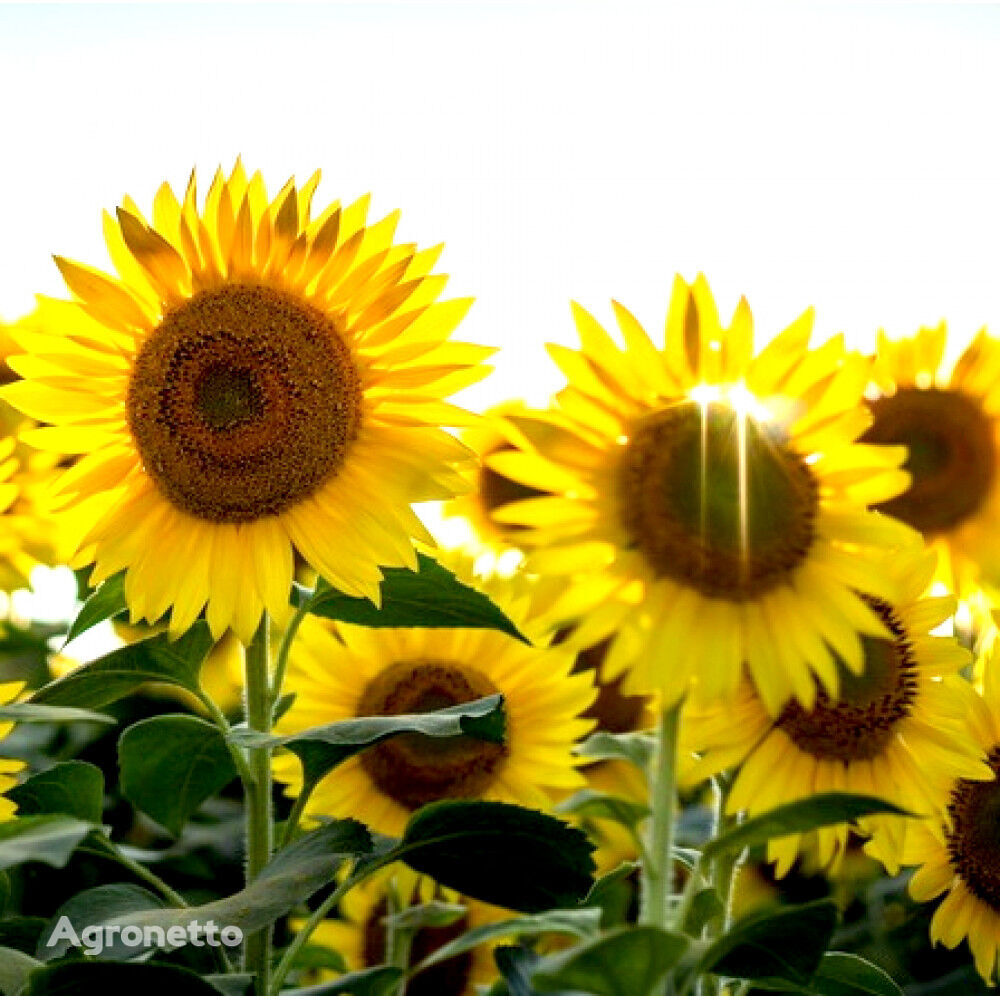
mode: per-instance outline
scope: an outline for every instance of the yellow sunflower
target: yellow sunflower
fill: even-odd
[[[973,689],[959,673],[971,657],[953,638],[928,634],[955,610],[953,597],[921,597],[934,574],[934,553],[897,555],[894,562],[899,598],[893,605],[873,596],[865,599],[892,638],[861,637],[864,656],[863,673],[855,676],[838,659],[839,695],[820,694],[810,710],[791,700],[774,720],[750,681],[746,679],[733,703],[688,711],[683,742],[704,755],[686,776],[690,781],[733,768],[739,768],[726,802],[727,813],[753,815],[818,793],[840,791],[878,796],[918,815],[935,809],[937,782],[988,776],[979,747],[965,730]],[[849,835],[848,824],[826,826],[805,837],[794,835],[771,841],[767,857],[776,863],[779,876],[784,876],[805,847],[818,867],[833,867],[842,859]],[[898,817],[879,815],[859,821],[858,828],[872,838],[867,849],[893,871],[898,870],[905,821]]]
[[[933,915],[930,927],[931,940],[952,949],[967,937],[980,976],[992,986],[995,980],[1000,939],[1000,841],[996,835],[1000,821],[1000,647],[996,648],[984,670],[984,696],[975,693],[967,715],[967,728],[988,765],[988,780],[957,779],[940,785],[937,811],[925,820],[908,822],[902,860],[905,865],[920,866],[909,883],[910,894],[920,903],[946,894]]]
[[[530,647],[500,632],[482,629],[418,628],[398,629],[337,626],[343,644],[307,618],[293,646],[285,689],[297,697],[277,727],[286,734],[350,718],[435,710],[499,693],[504,696],[505,735],[502,745],[462,737],[443,743],[428,737],[400,735],[346,761],[315,788],[307,811],[316,815],[351,816],[388,835],[400,835],[410,814],[422,805],[445,798],[471,798],[512,802],[535,808],[551,807],[550,789],[563,797],[583,784],[572,749],[593,725],[581,715],[595,698],[590,675],[570,675],[574,657],[567,650]],[[275,773],[293,796],[302,788],[299,763],[289,755],[275,761]]]
[[[754,355],[750,308],[741,300],[729,327],[722,327],[708,285],[701,276],[691,286],[677,278],[666,322],[665,346],[657,348],[630,312],[615,303],[624,349],[582,308],[573,306],[582,350],[550,345],[550,352],[569,380],[554,410],[509,419],[535,449],[494,453],[486,460],[494,470],[554,496],[516,502],[494,513],[507,522],[532,526],[523,533],[533,548],[525,564],[530,571],[576,577],[549,609],[553,618],[584,618],[576,641],[584,647],[614,634],[606,665],[611,676],[628,666],[630,692],[660,691],[668,705],[692,687],[705,700],[734,694],[746,663],[771,712],[778,713],[790,695],[811,705],[817,686],[836,689],[838,656],[856,674],[864,665],[860,633],[886,637],[885,625],[856,591],[891,600],[896,594],[885,565],[885,547],[915,544],[916,532],[865,507],[898,494],[910,480],[900,467],[906,449],[856,443],[872,419],[861,402],[870,364],[835,338],[810,352],[812,313],[808,312]]]
[[[43,300],[36,317],[44,326],[14,332],[24,353],[8,360],[23,380],[3,388],[2,396],[33,418],[53,425],[25,435],[36,446],[81,456],[60,479],[57,490],[72,504],[99,498],[98,517],[79,544],[84,558],[94,557],[94,584],[125,568],[125,591],[133,619],[157,620],[169,610],[171,633],[185,631],[203,609],[216,638],[230,627],[249,643],[264,610],[284,621],[296,554],[344,592],[379,600],[380,565],[415,565],[412,537],[432,541],[410,507],[413,502],[445,499],[466,488],[459,467],[471,458],[468,450],[439,426],[464,422],[465,414],[442,398],[482,377],[488,348],[447,342],[470,301],[436,302],[446,278],[430,274],[441,250],[392,243],[399,213],[367,226],[368,197],[342,209],[336,202],[314,218],[310,208],[318,173],[298,190],[290,180],[271,202],[259,173],[248,179],[239,161],[227,179],[217,174],[199,211],[193,177],[181,201],[166,184],[157,192],[150,224],[131,200],[105,221],[105,237],[118,277],[56,258],[74,301]]]
[[[310,943],[332,949],[342,956],[350,973],[386,963],[386,929],[383,922],[389,911],[388,898],[393,882],[384,878],[367,882],[349,892],[342,901],[340,917],[320,922],[310,939]],[[488,986],[498,977],[490,945],[483,945],[447,961],[435,965],[411,978],[407,984],[407,995],[452,996],[477,995],[476,987]],[[411,945],[410,966],[414,966],[444,945],[473,928],[504,919],[512,915],[491,905],[444,891],[440,898],[447,903],[460,903],[466,907],[466,913],[455,922],[443,927],[424,927],[415,934]],[[398,895],[407,894],[409,906],[427,902],[435,897],[419,891],[413,880],[404,878],[402,885],[395,885]],[[315,978],[321,981],[336,978],[336,973],[325,971]]]
[[[472,490],[444,504],[443,512],[446,517],[462,518],[472,533],[471,548],[484,550],[498,557],[518,546],[518,529],[493,517],[494,511],[505,504],[544,495],[541,491],[515,481],[493,469],[483,460],[494,454],[514,450],[516,441],[518,447],[531,447],[507,417],[522,415],[528,412],[524,404],[518,401],[511,401],[486,410],[480,420],[464,430],[460,438],[480,457],[481,463],[474,472]]]
[[[862,440],[880,444],[903,444],[909,449],[905,467],[913,478],[907,491],[880,504],[879,508],[918,529],[941,552],[940,577],[947,587],[965,598],[978,582],[988,587],[994,596],[1000,595],[1000,341],[981,330],[950,369],[943,364],[947,330],[944,323],[934,328],[921,328],[914,337],[892,340],[880,331],[874,370],[875,388],[869,403],[874,421]]]
[[[5,822],[15,815],[17,808],[15,803],[5,797],[5,793],[17,784],[17,776],[25,766],[24,762],[6,757],[0,753],[0,822]],[[24,681],[0,683],[0,706],[12,703],[24,689]],[[0,751],[2,751],[2,743],[10,734],[16,724],[10,721],[0,721]]]

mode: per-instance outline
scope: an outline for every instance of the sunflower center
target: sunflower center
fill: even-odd
[[[878,506],[879,510],[898,518],[920,531],[931,535],[951,530],[976,514],[988,497],[996,472],[996,454],[991,421],[976,399],[958,391],[907,387],[868,403],[875,421],[861,440],[869,443],[906,445],[910,453],[905,466],[912,476],[911,485],[904,493]]]
[[[505,746],[465,736],[437,738],[414,734],[404,734],[390,739],[365,752],[360,759],[363,768],[381,791],[408,809],[416,809],[428,803],[447,798],[467,799],[480,797],[491,785],[507,752]],[[459,662],[427,659],[396,662],[380,672],[367,686],[359,703],[360,715],[384,716],[424,713],[465,703],[498,693],[497,689],[487,677],[475,668]]]
[[[814,476],[802,458],[787,448],[777,432],[721,403],[699,404],[690,400],[651,414],[632,431],[623,453],[621,496],[624,528],[657,575],[669,577],[708,596],[737,600],[755,597],[782,584],[803,561],[813,541],[818,492]]]
[[[276,515],[309,496],[340,468],[359,429],[362,405],[360,376],[348,349],[329,316],[291,295],[267,287],[235,284],[199,293],[169,313],[138,351],[127,395],[128,423],[147,472],[169,500],[189,515],[216,522],[241,522]]]
[[[836,701],[825,692],[820,692],[812,709],[807,710],[796,701],[790,701],[781,712],[776,723],[802,751],[818,759],[829,759],[845,762],[874,759],[883,751],[891,739],[899,722],[908,716],[917,691],[917,673],[914,657],[904,628],[890,606],[877,599],[866,597],[867,602],[885,624],[894,638],[890,640],[861,635],[864,658],[864,671],[857,676],[838,658],[839,689]]]
[[[987,757],[997,777],[992,781],[959,780],[954,787],[948,808],[952,824],[947,843],[951,863],[971,892],[982,902],[1000,914],[1000,746],[996,746]]]

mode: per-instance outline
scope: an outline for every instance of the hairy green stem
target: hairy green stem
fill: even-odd
[[[661,711],[654,768],[650,784],[651,818],[647,826],[648,840],[647,852],[649,863],[644,865],[641,922],[667,929],[670,923],[671,911],[670,901],[673,890],[673,839],[676,804],[676,763],[680,713],[681,707],[679,703]]]
[[[281,696],[291,648],[298,629],[307,613],[307,608],[304,603],[296,609],[287,627],[282,636],[277,653],[274,676],[271,691],[272,706],[276,706]]]
[[[267,746],[249,749],[247,756],[250,780],[246,787],[246,880],[248,884],[256,879],[271,857],[273,832],[271,775],[271,750]],[[270,732],[272,724],[272,703],[269,673],[269,617],[264,613],[259,627],[246,653],[245,714],[249,729],[266,734]],[[254,975],[256,992],[260,995],[268,994],[270,978],[272,928],[271,924],[245,937],[244,966],[246,971]]]
[[[110,855],[115,861],[127,869],[158,892],[164,900],[174,907],[183,908],[188,906],[187,901],[147,867],[141,863],[127,856],[119,847],[103,834],[94,834],[94,838],[104,850],[98,853],[102,856]]]
[[[231,743],[229,737],[231,727],[228,720],[216,702],[203,690],[199,687],[197,695],[214,723],[221,732],[232,757],[234,764],[244,786],[248,787],[253,781],[244,752],[237,746]]]

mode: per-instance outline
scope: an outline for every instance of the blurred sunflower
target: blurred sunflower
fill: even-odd
[[[462,518],[470,528],[474,539],[472,547],[490,552],[497,556],[518,547],[517,527],[496,519],[493,515],[497,509],[508,503],[545,495],[540,491],[511,479],[492,466],[494,462],[501,466],[506,455],[517,447],[528,447],[527,442],[507,417],[525,414],[527,410],[523,403],[512,401],[485,410],[480,420],[461,432],[461,440],[479,456],[480,464],[474,474],[472,490],[445,503],[443,510],[444,516]]]
[[[14,816],[17,810],[16,804],[4,795],[17,784],[17,776],[25,766],[24,762],[0,755],[0,822],[5,822]],[[7,705],[13,702],[21,693],[25,686],[23,681],[0,683],[0,705]],[[2,751],[2,743],[10,734],[14,728],[15,722],[0,720],[0,751]]]
[[[164,184],[154,200],[152,225],[128,198],[114,220],[105,215],[105,237],[118,278],[57,257],[74,302],[42,300],[37,316],[45,328],[14,331],[24,353],[8,360],[23,380],[3,388],[1,395],[32,418],[54,425],[25,434],[36,446],[81,456],[59,480],[58,491],[71,504],[100,496],[101,511],[80,544],[83,559],[94,558],[93,583],[126,568],[125,590],[133,620],[156,621],[169,610],[171,633],[184,632],[203,609],[216,638],[229,627],[247,644],[264,611],[285,621],[296,553],[342,591],[379,600],[380,565],[416,565],[411,537],[432,541],[410,507],[413,502],[447,498],[467,488],[458,468],[471,453],[440,426],[462,423],[467,415],[442,398],[482,377],[488,348],[447,342],[470,301],[436,302],[446,278],[430,274],[442,248],[417,252],[413,244],[392,244],[399,213],[367,226],[368,197],[342,209],[336,202],[313,219],[310,208],[319,173],[298,190],[290,180],[271,202],[259,173],[248,179],[239,161],[227,180],[218,172],[199,212],[193,175],[182,202]]]
[[[921,598],[934,574],[934,553],[898,555],[894,561],[899,599],[893,606],[878,598],[866,597],[869,606],[884,624],[890,638],[863,636],[864,670],[855,676],[838,659],[839,695],[820,694],[810,710],[791,700],[774,720],[750,682],[746,680],[733,704],[688,711],[684,721],[684,743],[704,754],[686,777],[695,781],[731,768],[739,768],[726,801],[727,813],[756,815],[778,806],[824,792],[844,791],[878,796],[916,814],[929,814],[937,805],[936,784],[954,779],[989,777],[979,746],[965,731],[973,689],[958,672],[970,662],[969,653],[952,638],[928,634],[955,610],[952,597]],[[782,878],[806,845],[816,866],[833,867],[842,859],[849,835],[847,823],[822,827],[805,840],[797,834],[770,841],[767,852]],[[898,871],[905,821],[899,817],[879,815],[859,821],[859,829],[872,838],[867,849],[893,871]]]
[[[939,576],[947,587],[965,598],[978,582],[990,587],[994,596],[1000,595],[1000,346],[1000,341],[981,330],[949,371],[942,365],[947,335],[944,322],[935,328],[921,328],[914,337],[893,340],[880,331],[874,370],[876,391],[869,403],[874,420],[862,440],[879,444],[903,444],[909,450],[905,466],[913,480],[904,492],[879,504],[877,508],[920,530],[941,552]]]
[[[901,468],[906,449],[857,444],[871,419],[861,402],[870,363],[845,351],[839,337],[810,352],[811,313],[807,313],[754,356],[750,308],[741,300],[729,328],[722,327],[708,285],[700,275],[692,286],[677,278],[667,318],[664,349],[655,346],[631,313],[614,303],[624,349],[582,308],[573,306],[582,350],[550,345],[550,352],[569,380],[555,410],[509,419],[533,447],[504,455],[503,473],[554,495],[509,504],[493,514],[508,523],[525,525],[529,572],[574,576],[548,611],[553,620],[583,618],[574,640],[581,648],[614,635],[605,666],[611,677],[627,667],[630,693],[660,692],[668,705],[689,690],[708,700],[735,693],[746,663],[770,711],[775,715],[792,695],[810,706],[818,684],[835,691],[840,660],[858,674],[865,658],[859,633],[889,638],[884,624],[857,591],[891,601],[896,592],[884,565],[886,548],[916,543],[916,532],[865,507],[898,494],[910,481]]]
[[[931,940],[952,949],[967,937],[979,975],[989,984],[994,985],[1000,944],[1000,840],[996,834],[1000,826],[1000,646],[995,648],[983,672],[984,696],[975,693],[967,714],[967,728],[988,764],[989,779],[980,781],[960,779],[941,784],[938,794],[938,809],[929,818],[908,822],[902,864],[919,866],[908,886],[913,899],[924,902],[946,894],[936,909],[930,925]]]
[[[355,817],[383,833],[400,836],[411,813],[425,804],[445,798],[468,798],[505,801],[542,809],[552,805],[549,789],[564,795],[583,784],[572,747],[593,725],[581,716],[595,696],[589,675],[570,675],[573,654],[560,648],[535,648],[493,630],[436,628],[376,629],[338,625],[342,643],[307,618],[292,648],[285,690],[295,692],[295,701],[277,727],[286,734],[350,718],[430,711],[496,694],[504,696],[505,735],[501,745],[460,736],[446,741],[415,735],[397,736],[343,763],[314,790],[307,812],[323,815]],[[301,773],[297,760],[288,755],[275,760],[275,775],[293,796],[301,790]]]
[[[389,913],[389,892],[395,890],[400,895],[408,895],[400,902],[404,906],[426,903],[435,896],[421,895],[412,880],[404,877],[402,883],[381,879],[367,882],[348,893],[342,902],[340,917],[320,922],[310,939],[310,943],[331,949],[342,956],[349,972],[358,971],[387,963],[387,931],[384,921]],[[407,982],[406,995],[450,996],[477,995],[476,987],[487,986],[497,978],[497,971],[489,945],[482,945],[412,976]],[[415,932],[410,951],[410,968],[414,967],[438,949],[473,928],[497,921],[511,915],[487,904],[445,892],[443,902],[464,904],[466,912],[453,923],[439,927],[424,927]],[[335,978],[336,973],[320,973],[318,981]]]

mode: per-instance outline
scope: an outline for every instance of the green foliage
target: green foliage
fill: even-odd
[[[562,814],[587,819],[607,819],[634,830],[642,820],[649,815],[649,808],[644,804],[585,788],[559,804],[558,812]]]
[[[499,695],[493,695],[471,702],[426,713],[348,719],[285,736],[269,736],[243,729],[232,731],[231,740],[238,745],[247,748],[265,746],[284,747],[296,754],[302,761],[305,785],[310,787],[345,760],[389,738],[406,733],[416,733],[435,738],[445,738],[465,735],[496,743],[502,742],[504,734],[503,698]]]
[[[96,825],[101,822],[103,808],[104,778],[100,769],[84,761],[66,761],[33,776],[7,793],[7,797],[18,805],[21,816],[49,814],[63,814]]]
[[[334,980],[313,987],[284,991],[284,995],[351,995],[392,996],[403,975],[403,970],[397,967],[386,965],[379,965],[364,970],[346,974]]]
[[[507,804],[471,801],[444,801],[421,808],[409,819],[403,838],[390,857],[401,859],[413,868],[462,893],[513,910],[531,913],[578,904],[593,886],[593,846],[581,831],[545,813]]]
[[[29,976],[27,994],[47,996],[68,995],[97,996],[126,995],[182,996],[187,995],[223,995],[223,991],[214,986],[209,980],[185,968],[160,962],[137,964],[122,961],[87,959],[66,959],[34,970]]]
[[[592,760],[624,760],[633,764],[641,770],[647,769],[652,761],[655,748],[655,740],[651,736],[640,733],[615,734],[604,732],[597,732],[588,737],[577,747],[576,752],[579,756]]]
[[[873,963],[857,955],[841,952],[828,952],[822,958],[816,971],[805,989],[800,984],[777,978],[757,981],[757,985],[774,992],[837,996],[850,995],[903,995],[901,988],[886,972]]]
[[[88,596],[68,631],[66,640],[67,644],[98,624],[119,614],[127,609],[124,587],[125,573],[121,572],[106,580]]]
[[[73,853],[85,838],[100,827],[96,824],[70,816],[54,815],[39,815],[13,819],[0,825],[0,869],[6,869],[31,861],[39,861],[60,869],[66,865]]]
[[[436,900],[409,907],[395,914],[391,914],[385,918],[385,926],[391,930],[415,931],[425,927],[445,927],[454,924],[466,914],[467,908],[461,904],[451,904]]]
[[[0,946],[0,993],[9,996],[21,993],[27,984],[29,976],[33,971],[41,967],[41,963],[35,959],[23,953],[7,947]]]
[[[160,634],[114,651],[45,686],[33,696],[30,703],[42,705],[67,705],[90,709],[103,707],[134,692],[145,683],[157,682],[170,684],[196,694],[201,666],[213,643],[207,624],[201,620],[175,642],[171,642],[166,634]]]
[[[113,724],[118,720],[108,715],[70,706],[50,705],[26,703],[16,703],[7,705],[0,705],[0,721],[12,721],[18,723],[59,723],[90,722],[104,724]]]
[[[230,751],[217,727],[192,715],[170,714],[140,721],[123,732],[118,745],[121,789],[126,798],[175,835],[179,835],[185,823],[204,801],[236,777],[236,770]]]
[[[347,596],[322,580],[313,591],[296,586],[293,595],[295,604],[320,617],[372,627],[484,628],[501,631],[523,642],[527,641],[510,619],[490,598],[461,582],[448,570],[426,555],[419,554],[417,571],[401,568],[384,568],[380,609],[366,599]]]

